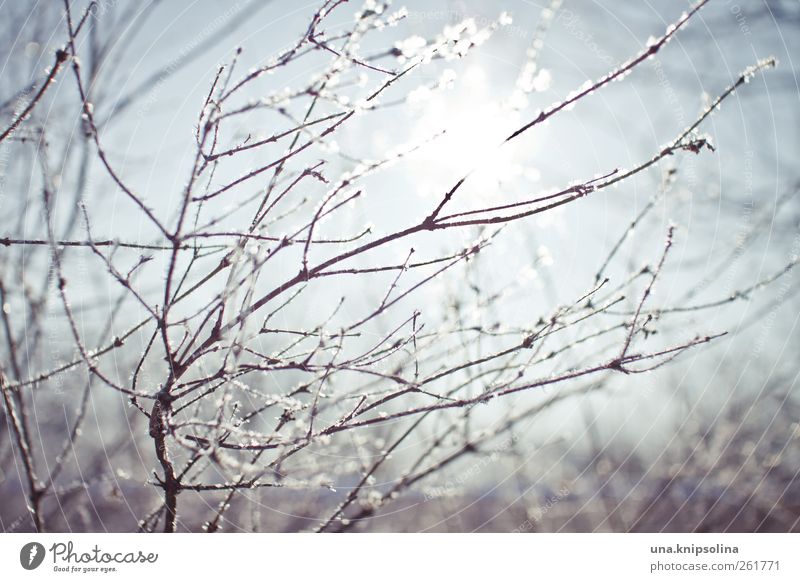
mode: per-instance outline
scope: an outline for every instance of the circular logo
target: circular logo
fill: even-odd
[[[20,552],[20,562],[23,568],[27,570],[33,570],[40,566],[44,559],[45,555],[45,549],[43,545],[37,542],[30,542],[23,546]]]

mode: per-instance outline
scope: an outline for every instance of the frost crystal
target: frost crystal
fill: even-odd
[[[552,76],[548,69],[542,69],[536,76],[532,81],[532,89],[537,92],[545,91],[550,88],[552,80]]]
[[[427,41],[422,36],[415,35],[395,44],[395,46],[405,58],[411,58],[419,54],[423,48],[427,45]]]

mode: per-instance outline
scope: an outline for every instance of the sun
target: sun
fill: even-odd
[[[500,188],[520,178],[535,179],[538,174],[526,166],[525,160],[516,144],[512,142],[504,144],[505,138],[520,125],[520,113],[508,105],[498,89],[492,86],[483,67],[475,65],[467,69],[461,79],[449,89],[425,92],[413,100],[415,119],[411,131],[413,143],[426,142],[415,154],[414,163],[423,178],[423,194],[440,192],[468,173],[469,191],[480,193],[482,199],[498,199]]]

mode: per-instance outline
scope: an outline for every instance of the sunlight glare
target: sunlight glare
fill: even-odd
[[[416,106],[418,115],[412,129],[412,142],[428,142],[415,154],[414,163],[421,176],[426,176],[422,195],[439,192],[467,173],[473,171],[468,182],[471,191],[480,193],[481,198],[497,199],[500,187],[521,176],[532,180],[539,174],[534,170],[525,170],[517,144],[511,143],[502,145],[504,140],[520,123],[520,114],[505,103],[501,95],[489,82],[485,69],[479,66],[473,66],[467,69],[455,87],[446,92],[438,91],[424,92],[418,96]]]

